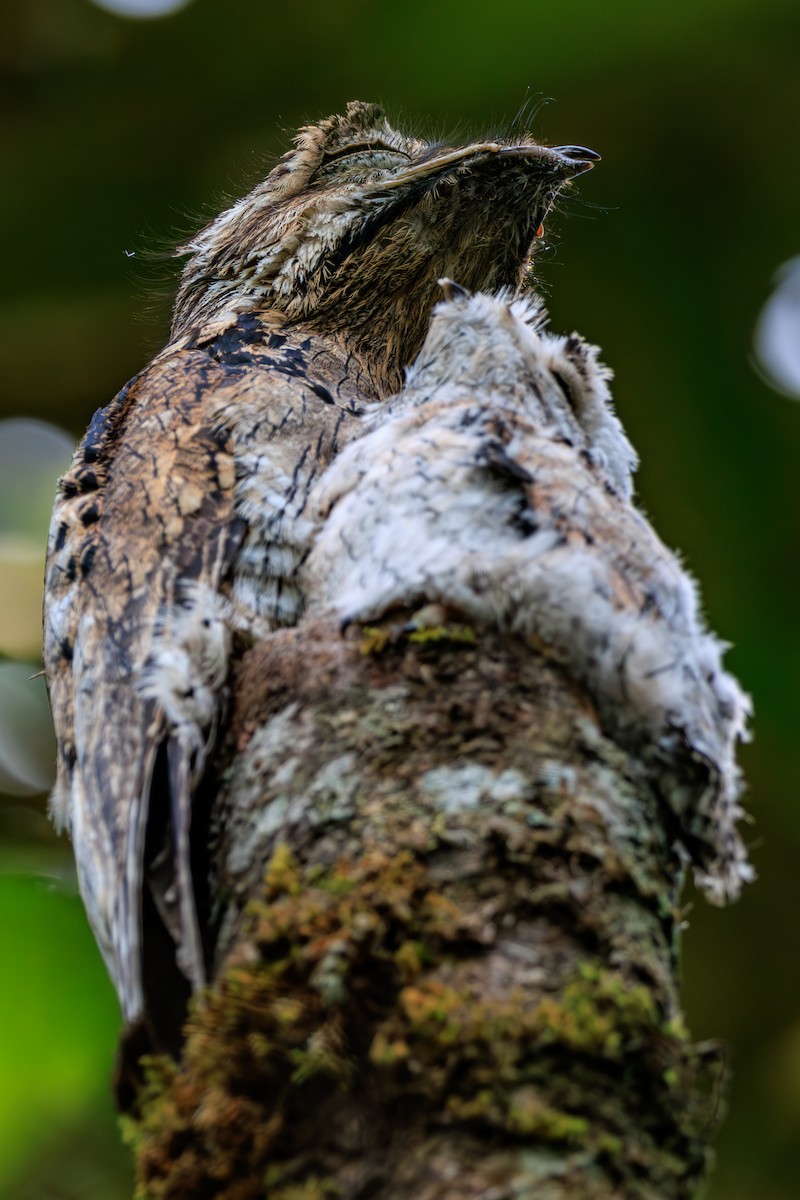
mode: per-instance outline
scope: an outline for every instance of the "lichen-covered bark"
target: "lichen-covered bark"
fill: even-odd
[[[250,649],[240,667],[222,782],[212,813],[212,872],[225,883],[218,913],[217,982],[193,1005],[182,1062],[152,1061],[139,1115],[128,1127],[136,1152],[140,1195],[152,1198],[450,1200],[603,1198],[661,1200],[694,1196],[708,1160],[707,1140],[719,1106],[719,1060],[711,1050],[692,1046],[683,1025],[677,981],[678,897],[683,874],[669,815],[636,759],[605,736],[590,701],[541,649],[511,637],[452,626],[394,637],[384,629],[341,635],[334,623],[306,622]]]

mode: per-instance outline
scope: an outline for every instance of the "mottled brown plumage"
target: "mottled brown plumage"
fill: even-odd
[[[506,140],[483,140],[461,146],[423,141],[392,129],[379,106],[352,102],[345,116],[334,116],[299,131],[294,148],[254,191],[187,242],[183,250],[192,255],[175,302],[173,337],[208,319],[228,320],[238,312],[267,307],[334,338],[365,365],[376,393],[384,395],[400,386],[402,368],[412,360],[424,339],[430,308],[438,297],[437,279],[450,276],[469,290],[521,285],[529,269],[536,235],[560,190],[574,176],[590,168],[599,155],[580,147],[544,148],[526,134]]]
[[[59,749],[54,816],[72,832],[82,895],[129,1023],[144,1015],[158,1043],[170,1042],[188,989],[204,982],[208,955],[206,917],[193,874],[192,814],[225,712],[225,688],[234,642],[298,620],[303,602],[295,575],[308,550],[309,525],[301,510],[314,479],[358,428],[361,412],[396,388],[423,340],[439,276],[452,275],[469,288],[519,287],[525,278],[535,237],[559,190],[598,156],[575,147],[543,148],[526,135],[457,147],[405,137],[390,127],[378,107],[355,103],[345,113],[299,131],[295,146],[260,185],[188,242],[169,346],[95,418],[59,488],[49,542],[44,620],[45,658]]]
[[[140,979],[142,875],[148,805],[159,746],[169,745],[178,720],[170,720],[163,694],[146,684],[156,649],[171,647],[178,612],[193,604],[193,586],[212,590],[199,596],[200,618],[214,620],[213,592],[230,596],[231,627],[271,626],[291,620],[298,608],[291,581],[278,572],[262,580],[265,537],[280,546],[281,511],[264,512],[265,529],[250,509],[261,510],[260,488],[271,483],[288,501],[294,485],[300,503],[313,474],[330,459],[358,410],[358,393],[332,355],[315,355],[324,384],[312,367],[309,337],[290,339],[249,313],[233,331],[164,352],[95,418],[59,488],[48,561],[44,643],[51,699],[58,737],[60,777],[53,807],[73,833],[85,903],[129,1020],[138,1015],[145,1000]],[[175,874],[188,859],[189,797],[206,764],[206,745],[187,746],[193,779],[182,786],[164,777],[181,769],[167,760],[160,772],[160,830],[152,829],[150,892],[169,934],[180,949],[180,967],[195,986],[204,978],[190,876],[175,890]],[[226,665],[215,663],[210,682],[222,707]],[[219,714],[212,710],[199,722],[210,746]],[[201,663],[191,659],[198,676],[188,686],[201,685]],[[321,399],[330,383],[338,397]],[[261,458],[268,445],[269,475]]]

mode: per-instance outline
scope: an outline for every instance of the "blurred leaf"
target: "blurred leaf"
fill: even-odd
[[[0,533],[0,653],[19,658],[38,658],[41,652],[42,634],[42,596],[45,553],[45,539],[35,539]]]
[[[780,1119],[790,1130],[794,1137],[796,1145],[800,1145],[800,1021],[797,1021],[774,1041],[764,1060],[764,1086],[774,1097],[776,1111],[780,1113]]]
[[[0,957],[5,969],[4,985],[0,990],[0,1119],[0,1194],[12,1178],[19,1178],[26,1160],[33,1160],[62,1129],[80,1119],[81,1113],[97,1105],[107,1092],[116,1035],[120,1024],[118,1007],[77,896],[66,895],[37,880],[0,876],[0,909],[5,915],[0,928]]]

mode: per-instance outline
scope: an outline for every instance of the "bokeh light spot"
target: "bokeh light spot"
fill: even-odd
[[[170,15],[188,6],[191,0],[91,0],[96,6],[120,16],[142,19],[150,19]]]
[[[755,349],[758,361],[772,386],[787,395],[800,399],[800,256],[786,262],[777,275],[775,289],[763,307],[757,323],[754,337]]]
[[[48,791],[54,781],[55,744],[44,682],[41,677],[32,678],[35,669],[25,663],[0,662],[0,791],[14,795],[38,794]]]

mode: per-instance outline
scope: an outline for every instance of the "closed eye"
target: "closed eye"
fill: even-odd
[[[376,152],[381,152],[404,157],[410,159],[411,155],[404,151],[381,141],[368,142],[351,144],[334,150],[324,152],[321,165],[325,165],[335,160],[355,155]]]

